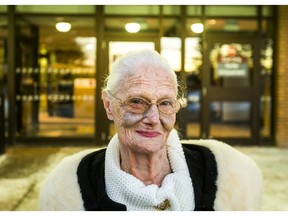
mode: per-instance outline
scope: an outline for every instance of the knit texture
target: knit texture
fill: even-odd
[[[192,184],[189,172],[182,147],[176,131],[172,129],[167,142],[167,146],[168,156],[171,166],[173,172],[165,177],[160,188],[157,185],[153,184],[145,186],[145,184],[132,175],[121,170],[120,165],[119,140],[117,134],[112,138],[107,147],[105,163],[105,182],[108,196],[114,201],[126,205],[128,211],[150,211],[157,210],[152,206],[157,206],[164,202],[164,200],[168,199],[170,203],[170,207],[165,210],[172,211],[186,211],[193,210],[195,206],[194,195]]]

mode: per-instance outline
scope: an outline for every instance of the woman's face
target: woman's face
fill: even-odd
[[[127,111],[117,100],[113,100],[111,106],[113,118],[118,134],[119,139],[122,146],[130,149],[139,153],[152,153],[157,151],[165,146],[169,133],[173,129],[176,119],[176,114],[167,115],[160,112],[154,103],[147,111],[142,114],[137,114]],[[177,97],[175,84],[172,78],[163,69],[152,67],[141,67],[133,74],[122,79],[123,86],[121,87],[119,92],[115,93],[115,96],[124,101],[128,98],[141,97],[153,103],[159,102],[160,100],[167,99],[176,99]]]

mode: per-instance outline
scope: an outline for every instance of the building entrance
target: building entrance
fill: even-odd
[[[204,52],[204,71],[202,81],[201,93],[202,97],[202,110],[201,117],[202,121],[201,136],[207,138],[214,138],[226,141],[232,144],[235,139],[239,144],[240,140],[253,144],[258,143],[260,135],[259,133],[261,113],[260,98],[260,56],[260,42],[254,37],[225,37],[221,36],[213,37],[207,36],[207,48]]]

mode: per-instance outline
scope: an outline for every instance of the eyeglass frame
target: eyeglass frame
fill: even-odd
[[[182,105],[178,100],[174,99],[164,99],[159,102],[153,103],[144,98],[140,97],[134,97],[128,98],[124,101],[117,97],[113,94],[112,94],[110,90],[106,90],[107,93],[120,102],[121,105],[124,106],[130,106],[128,105],[127,105],[127,101],[131,100],[132,99],[140,99],[146,102],[147,102],[148,106],[146,110],[140,113],[134,112],[130,110],[127,110],[135,114],[142,114],[146,112],[150,109],[152,105],[156,105],[159,112],[166,115],[170,115],[178,113],[178,112],[182,107]],[[176,102],[179,104],[179,107],[175,112],[171,113],[166,113],[164,112],[158,107],[160,102],[166,101],[164,100],[168,100]]]

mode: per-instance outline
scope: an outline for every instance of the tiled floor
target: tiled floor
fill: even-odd
[[[27,210],[32,211],[37,210],[37,202],[39,187],[42,181],[50,170],[65,156],[89,147],[64,147],[60,148],[52,147],[13,147],[15,148],[8,149],[6,154],[0,156],[0,210],[17,210],[15,211]],[[282,210],[288,210],[288,149],[283,149],[271,147],[236,147],[241,151],[252,157],[258,164],[262,171],[264,179],[264,189],[262,210],[271,210],[275,211]]]

